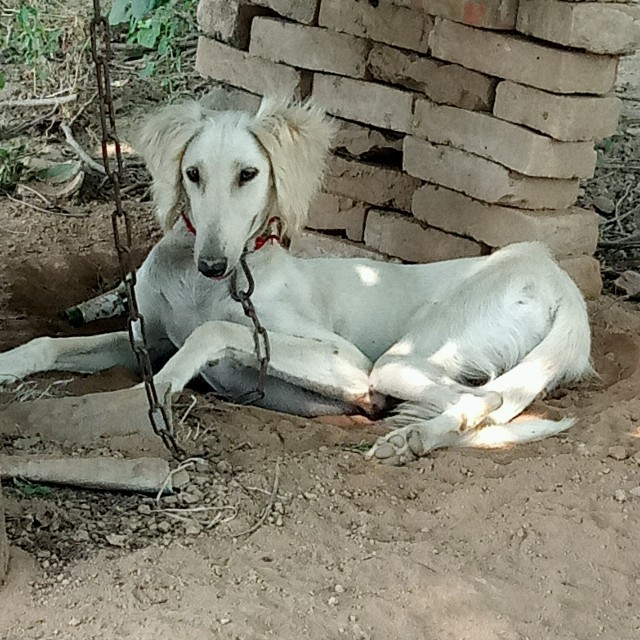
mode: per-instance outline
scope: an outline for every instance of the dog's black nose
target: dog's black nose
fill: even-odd
[[[210,278],[218,278],[224,275],[227,269],[228,263],[227,259],[221,259],[211,260],[200,258],[198,264],[198,270],[203,275]]]

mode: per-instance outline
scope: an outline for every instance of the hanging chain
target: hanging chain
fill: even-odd
[[[123,164],[120,144],[116,131],[115,113],[111,91],[109,64],[112,57],[110,30],[108,20],[102,14],[99,0],[93,0],[94,14],[90,27],[92,57],[95,64],[100,116],[102,131],[102,157],[107,176],[113,186],[114,209],[112,215],[112,227],[122,280],[125,286],[129,309],[128,332],[131,344],[139,365],[149,405],[149,418],[154,432],[160,437],[173,456],[179,459],[184,457],[185,452],[177,443],[172,433],[169,418],[164,404],[160,402],[153,378],[153,372],[147,343],[144,319],[139,310],[135,293],[136,271],[132,255],[132,234],[130,217],[122,205],[121,186],[123,175]],[[116,162],[114,168],[109,157],[109,145],[113,145]]]
[[[230,288],[231,298],[240,303],[246,316],[252,321],[253,327],[254,348],[259,367],[257,389],[246,393],[233,401],[239,404],[251,404],[265,397],[264,390],[270,356],[270,345],[267,331],[260,322],[251,299],[255,286],[254,280],[246,261],[246,253],[240,257],[240,266],[247,281],[247,288],[243,290],[238,290],[237,278],[238,274],[238,268],[234,271],[231,277]]]

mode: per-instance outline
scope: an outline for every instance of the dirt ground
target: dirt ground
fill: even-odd
[[[599,377],[540,401],[532,410],[554,416],[575,415],[579,422],[562,437],[503,451],[441,451],[400,469],[363,461],[361,451],[380,431],[380,426],[338,426],[222,404],[194,389],[177,400],[181,440],[201,460],[188,466],[190,481],[182,491],[156,501],[151,497],[3,483],[8,531],[12,544],[8,581],[0,590],[0,639],[147,640],[367,639],[484,640],[629,640],[640,637],[640,554],[640,313],[636,302],[607,296],[590,305],[594,336],[593,357]],[[62,310],[114,284],[117,277],[108,206],[76,193],[73,207],[42,211],[42,202],[25,192],[0,199],[0,350],[41,334],[70,335],[116,327],[118,320],[76,331],[57,316]],[[622,170],[640,154],[637,121],[602,148],[598,174],[585,184],[581,204],[599,210],[606,219],[601,254],[608,293],[621,294],[614,283],[621,270],[640,266],[640,251],[628,242],[640,229],[637,169]],[[121,437],[86,445],[47,442],[18,433],[0,434],[0,453],[62,453],[74,455],[167,455],[155,440]],[[33,396],[123,388],[133,381],[131,373],[112,371],[96,376],[48,375],[27,388]],[[141,256],[158,235],[147,203],[128,201]],[[76,133],[84,145],[95,142],[95,117],[91,136],[76,124]],[[131,81],[118,99],[137,96],[139,85]],[[60,132],[38,129],[48,145]],[[0,394],[0,403],[15,400],[11,394]],[[123,66],[127,82],[133,73]]]
[[[287,640],[334,638],[542,639],[637,638],[640,626],[636,597],[640,584],[640,461],[639,449],[640,315],[635,306],[606,297],[591,306],[595,338],[594,357],[600,378],[554,396],[535,408],[553,415],[575,414],[580,422],[563,437],[505,451],[442,451],[401,469],[363,462],[360,445],[375,438],[376,428],[346,428],[217,403],[194,391],[178,401],[183,408],[198,400],[182,427],[187,444],[210,462],[190,469],[191,481],[183,492],[156,503],[152,498],[55,488],[31,490],[4,483],[9,534],[13,542],[9,579],[1,594],[0,637],[10,640],[26,638],[245,639],[272,637]],[[94,205],[89,218],[44,215],[6,200],[0,204],[2,349],[39,334],[73,334],[56,312],[84,298],[115,278],[107,205]],[[18,435],[3,436],[4,452],[52,452],[136,455],[135,442],[102,442],[93,448],[47,443]],[[74,381],[64,389],[68,394],[124,386],[132,379],[118,371]],[[130,203],[144,246],[155,238],[148,205]],[[245,536],[267,505],[274,506],[261,528]],[[166,508],[208,507],[207,512],[183,511],[173,515]],[[280,483],[272,500],[276,472]]]

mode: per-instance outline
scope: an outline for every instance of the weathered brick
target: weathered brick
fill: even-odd
[[[434,57],[456,63],[487,74],[560,93],[606,94],[614,87],[617,64],[617,57],[564,50],[535,43],[518,36],[478,29],[442,19],[434,28],[430,38],[431,52]]]
[[[390,4],[421,10],[431,15],[443,17],[477,27],[495,29],[512,29],[515,25],[518,4],[518,0],[380,0],[381,3]]]
[[[367,40],[346,34],[332,31],[322,28],[306,26],[277,19],[259,17],[254,19],[251,28],[250,53],[272,61],[285,63],[292,66],[361,78],[365,75],[367,57],[370,45]]]
[[[583,178],[591,177],[595,168],[596,153],[591,142],[561,142],[485,113],[475,112],[449,106],[439,105],[427,100],[419,99],[415,103],[414,133],[434,143],[447,144],[494,161],[518,172],[530,176],[567,179],[576,177]]]
[[[319,17],[319,25],[335,30],[408,49],[426,53],[428,49],[428,39],[434,20],[423,11],[417,11],[385,3],[381,3],[375,6],[367,1],[351,0],[322,0]]]
[[[621,54],[633,52],[640,46],[640,23],[634,21],[633,16],[611,4],[585,3],[568,3],[563,0],[520,0],[517,21],[517,30],[540,39],[601,54]]]
[[[302,79],[299,72],[290,67],[257,57],[203,36],[199,38],[195,66],[196,70],[205,75],[215,79],[260,95],[271,95],[275,94],[289,96],[300,95]]]
[[[584,255],[569,258],[559,261],[559,265],[566,271],[578,286],[587,299],[597,299],[602,291],[602,278],[600,272],[600,266],[598,260],[590,256]]]
[[[469,239],[458,237],[430,227],[425,226],[410,216],[378,210],[370,210],[367,216],[365,231],[365,244],[381,252],[412,262],[432,262],[454,258],[477,256],[482,255],[484,251],[481,245]]]
[[[253,114],[257,112],[262,100],[261,96],[221,83],[214,83],[210,90],[201,99],[202,104],[209,108],[217,110],[236,110],[245,111]]]
[[[497,80],[455,64],[446,63],[376,42],[372,48],[368,60],[368,70],[374,79],[399,85],[422,92],[436,102],[458,106],[465,109],[490,111],[492,106]]]
[[[253,4],[268,8],[279,15],[301,23],[309,24],[314,21],[316,14],[319,0],[250,0]]]
[[[524,176],[510,170],[499,164],[464,151],[447,146],[435,145],[412,136],[406,136],[404,143],[404,169],[411,175],[432,183],[447,187],[483,201],[513,206],[528,209],[562,209],[570,207],[577,197],[579,180],[564,180]]]
[[[329,161],[324,182],[324,187],[327,192],[348,197],[361,202],[380,207],[387,207],[403,211],[411,211],[411,198],[414,192],[421,184],[419,180],[398,170],[390,169],[374,165],[333,156]]]
[[[197,21],[201,32],[213,38],[242,49],[247,49],[249,44],[249,34],[253,18],[257,16],[276,13],[299,22],[310,23],[314,20],[317,7],[318,0],[200,0],[197,9]]]
[[[312,229],[319,230],[344,230],[348,239],[359,242],[363,240],[364,226],[366,209],[364,204],[347,197],[326,193],[320,193],[314,199],[310,206],[307,226]]]
[[[340,123],[340,128],[334,140],[334,149],[353,157],[367,157],[380,158],[389,157],[402,159],[402,135],[387,131],[374,129],[348,121],[335,119]]]
[[[598,140],[611,136],[616,132],[621,108],[621,101],[613,96],[600,97],[588,96],[566,96],[554,94],[508,81],[503,81],[497,87],[493,113],[499,118],[523,125],[542,132],[556,139],[566,141],[577,141]]]
[[[427,184],[413,194],[412,211],[416,218],[445,231],[472,238],[493,248],[499,248],[512,243],[530,240],[537,240],[546,243],[555,255],[562,257],[594,253],[598,239],[598,228],[600,217],[591,211],[578,208],[559,210],[530,211],[482,202],[446,188]]]
[[[380,253],[361,244],[312,231],[306,231],[295,236],[292,240],[290,249],[293,254],[300,257],[311,258],[339,257],[344,258],[365,258],[388,262],[401,262],[397,259]]]
[[[200,31],[206,35],[230,44],[241,47],[247,44],[250,24],[250,17],[245,18],[241,13],[246,5],[245,0],[200,0],[197,7],[196,17]]]
[[[337,76],[333,76],[315,73],[313,80],[312,97],[317,104],[333,115],[344,118],[399,132],[406,132],[410,129],[414,98],[414,94],[394,88],[376,83]]]

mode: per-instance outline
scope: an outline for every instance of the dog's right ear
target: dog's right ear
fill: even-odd
[[[177,208],[181,193],[181,161],[187,146],[200,129],[208,111],[195,101],[170,106],[163,109],[157,114],[151,117],[143,127],[136,146],[143,156],[152,177],[152,193],[158,221],[165,232],[170,230],[179,216]]]

